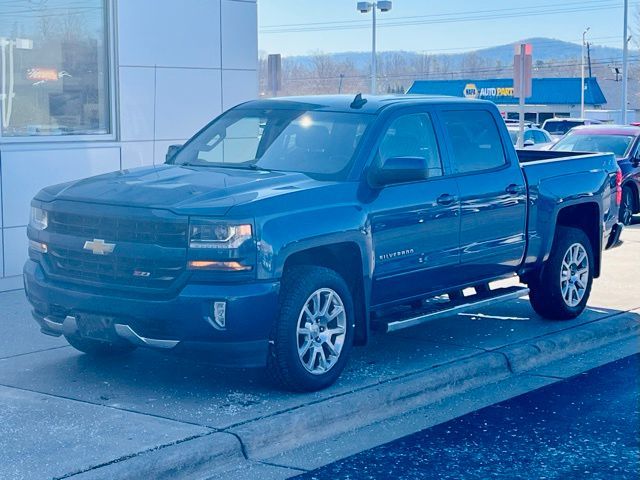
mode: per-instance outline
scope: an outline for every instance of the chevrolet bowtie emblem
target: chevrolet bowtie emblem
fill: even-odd
[[[86,241],[83,248],[86,250],[90,250],[93,254],[98,255],[105,255],[113,252],[116,245],[112,243],[107,243],[102,239],[95,239],[92,241]]]

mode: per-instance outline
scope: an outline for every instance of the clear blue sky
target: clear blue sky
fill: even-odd
[[[622,30],[623,0],[412,0],[394,0],[392,12],[379,14],[378,50],[407,50],[438,53],[452,53],[514,42],[523,38],[547,37],[579,43],[585,27],[590,26],[589,39],[595,44],[622,47]],[[371,16],[356,12],[356,0],[258,0],[259,47],[262,51],[287,55],[307,54],[314,52],[369,51],[371,46],[370,28]],[[630,0],[630,30],[634,33],[639,1]]]

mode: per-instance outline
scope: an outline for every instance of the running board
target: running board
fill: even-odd
[[[427,305],[421,309],[401,312],[396,312],[384,317],[377,318],[372,321],[371,328],[377,331],[388,332],[395,331],[415,326],[444,317],[455,315],[459,313],[497,303],[519,298],[528,294],[530,289],[524,287],[513,286],[504,288],[495,289],[461,298],[453,301],[437,302],[433,304]]]

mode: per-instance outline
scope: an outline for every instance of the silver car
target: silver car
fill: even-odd
[[[523,144],[524,148],[537,149],[545,149],[554,144],[554,141],[546,131],[536,127],[530,126],[525,126]],[[508,125],[509,134],[513,144],[517,145],[519,130],[517,126]]]

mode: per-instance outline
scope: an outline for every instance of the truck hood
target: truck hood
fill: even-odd
[[[272,172],[256,170],[204,167],[189,167],[170,165],[163,165],[115,172],[48,187],[39,192],[35,199],[45,202],[60,200],[109,205],[166,209],[181,213],[215,215],[225,215],[231,207],[238,204],[250,202],[258,198],[275,195],[320,183],[303,174],[294,172]]]

